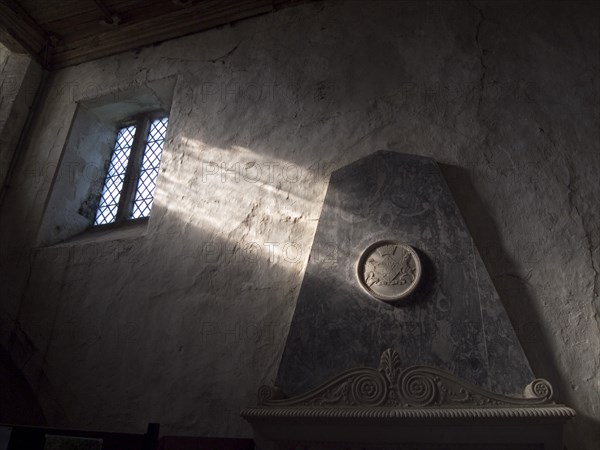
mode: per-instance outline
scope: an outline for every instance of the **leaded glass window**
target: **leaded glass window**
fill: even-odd
[[[148,137],[143,156],[132,212],[132,218],[148,217],[150,213],[154,196],[162,152],[168,121],[167,117],[155,120],[151,123]]]
[[[168,117],[158,117],[154,115],[140,118],[134,125],[128,125],[119,129],[102,189],[94,223],[95,226],[112,224],[128,220],[145,218],[149,216],[152,206],[168,122]]]
[[[136,128],[134,125],[120,129],[118,133],[116,143],[113,152],[96,214],[95,225],[98,225],[111,223],[115,221],[123,187]]]

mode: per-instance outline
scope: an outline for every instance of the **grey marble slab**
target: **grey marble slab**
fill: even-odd
[[[377,367],[380,354],[391,346],[399,352],[404,366],[429,365],[448,371],[475,385],[504,394],[518,394],[534,377],[506,313],[447,185],[436,162],[430,158],[385,151],[380,151],[336,171],[332,175],[277,377],[277,385],[290,395],[306,391],[347,369],[359,366]],[[373,298],[358,285],[355,266],[363,250],[374,242],[387,239],[397,240],[413,246],[419,255],[424,270],[416,292],[398,304],[389,304]]]

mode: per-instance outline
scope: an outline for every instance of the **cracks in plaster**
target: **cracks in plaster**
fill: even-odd
[[[8,55],[0,61],[0,72],[4,72],[5,69],[8,63],[9,57]],[[4,80],[3,78],[2,82]]]
[[[59,138],[64,127],[64,124],[61,124],[61,126],[57,128],[53,139],[52,140],[52,144],[49,148],[46,155],[46,159],[49,161],[53,160],[52,159],[52,155],[55,148],[58,144],[60,146],[62,142]]]
[[[594,252],[598,250],[598,246],[594,247],[592,235],[586,224],[584,217],[580,211],[575,200],[577,193],[573,185],[573,175],[574,169],[571,162],[567,156],[563,154],[563,157],[568,176],[567,187],[567,195],[569,207],[573,210],[578,218],[583,232],[590,261],[590,267],[594,273],[593,277],[592,292],[592,309],[595,309],[594,318],[600,330],[600,300],[599,296],[600,276],[600,269],[596,264],[594,258]],[[556,152],[562,154],[555,140],[543,127],[538,126],[538,129],[549,142]]]
[[[594,245],[590,230],[586,226],[584,218],[577,205],[574,197],[578,194],[577,193],[573,186],[573,178],[572,174],[573,170],[571,163],[567,160],[567,164],[566,164],[568,176],[567,189],[568,202],[572,211],[574,211],[579,220],[578,220],[583,231],[586,243],[586,246],[590,261],[590,267],[594,273],[592,287],[592,308],[595,309],[594,318],[600,330],[600,300],[597,305],[595,305],[599,293],[600,269],[595,265],[594,252],[598,250],[598,247],[594,248]]]
[[[479,80],[480,88],[480,94],[478,104],[478,110],[481,105],[483,98],[483,92],[485,88],[485,84],[487,73],[488,66],[485,61],[485,57],[486,49],[482,47],[480,37],[481,33],[481,29],[483,25],[486,20],[483,10],[471,2],[469,0],[468,4],[477,11],[479,16],[479,20],[477,24],[476,23],[475,41],[476,46],[479,52],[479,62],[481,69],[481,75]]]
[[[570,159],[561,150],[555,139],[545,128],[538,124],[538,129],[554,150],[556,155],[560,155],[562,158],[567,171],[567,199],[570,210],[574,212],[579,226],[581,227],[585,241],[585,245],[589,259],[591,268],[593,272],[592,293],[591,305],[593,313],[593,317],[600,330],[600,299],[599,295],[600,285],[600,269],[597,265],[594,258],[594,254],[598,249],[598,245],[594,246],[592,232],[587,225],[587,221],[577,205],[576,198],[579,194],[578,190],[574,186],[573,175],[576,171]],[[561,165],[558,161],[556,164]]]
[[[22,283],[21,290],[20,288],[19,292],[25,292],[30,284],[33,272],[33,264],[31,258],[27,257],[26,268],[27,273]],[[20,301],[18,307],[16,314],[14,318],[14,323],[15,329],[19,324],[19,320],[21,316],[24,306],[23,301]]]
[[[518,168],[510,153],[504,146],[500,146],[500,150],[505,154],[507,158],[510,162],[514,171],[517,172],[518,170]]]
[[[225,62],[224,60],[228,58],[230,56],[238,49],[242,42],[238,42],[233,48],[223,55],[219,57],[212,59],[208,60],[211,61],[209,62],[216,63],[220,61],[223,63]]]

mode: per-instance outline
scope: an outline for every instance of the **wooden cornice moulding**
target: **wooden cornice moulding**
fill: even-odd
[[[0,28],[4,29],[16,42],[32,55],[41,60],[43,52],[48,44],[48,36],[26,12],[18,3],[12,0],[0,0]]]
[[[575,416],[575,411],[563,405],[557,405],[552,401],[553,389],[549,382],[543,379],[536,379],[524,388],[522,396],[508,396],[497,394],[467,383],[447,372],[429,366],[415,366],[403,369],[397,351],[388,348],[381,356],[379,369],[362,367],[348,370],[307,393],[289,398],[276,387],[262,386],[258,392],[258,406],[242,410],[241,415],[248,420],[286,418],[298,420],[320,418],[347,420],[355,419],[406,420],[522,419],[565,420]]]

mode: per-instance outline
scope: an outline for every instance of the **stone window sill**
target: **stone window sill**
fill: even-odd
[[[136,219],[116,224],[101,225],[92,227],[85,231],[62,242],[49,246],[55,248],[65,246],[70,246],[82,244],[116,240],[140,238],[147,233],[148,219],[146,216],[145,218]]]

